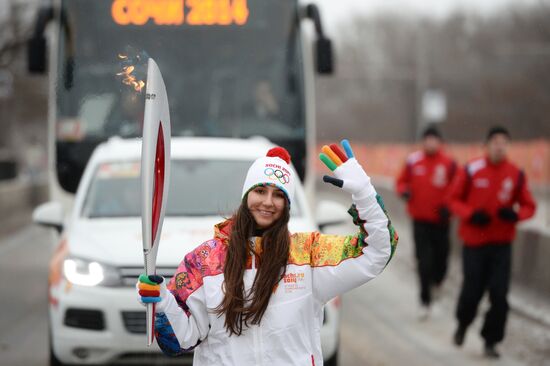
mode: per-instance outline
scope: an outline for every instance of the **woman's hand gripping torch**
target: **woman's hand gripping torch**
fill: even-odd
[[[142,235],[145,269],[146,275],[154,275],[156,271],[156,260],[166,206],[170,171],[170,120],[168,100],[165,85],[159,69],[155,61],[150,57],[148,62],[143,130],[141,164]],[[152,345],[154,338],[155,304],[147,304],[146,315],[147,339],[147,346]]]

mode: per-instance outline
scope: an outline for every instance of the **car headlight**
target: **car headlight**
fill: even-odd
[[[121,278],[115,267],[110,266],[93,261],[72,257],[64,260],[63,267],[63,272],[66,279],[70,282],[76,285],[87,286],[95,286],[99,285],[104,286],[116,286],[121,284]]]

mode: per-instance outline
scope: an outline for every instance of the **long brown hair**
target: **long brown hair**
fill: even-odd
[[[275,287],[285,274],[290,244],[290,235],[288,230],[289,212],[289,205],[286,201],[282,215],[274,224],[263,232],[262,243],[261,260],[250,293],[245,294],[243,277],[246,268],[247,256],[251,250],[255,256],[257,250],[251,247],[249,239],[253,234],[256,227],[254,219],[248,208],[245,196],[240,206],[232,218],[232,225],[224,271],[224,299],[215,310],[216,314],[225,316],[225,327],[230,334],[241,335],[243,331],[243,326],[247,327],[251,324],[256,325],[260,323]]]

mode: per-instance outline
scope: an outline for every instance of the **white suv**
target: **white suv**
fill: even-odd
[[[182,365],[182,358],[172,359],[161,354],[158,347],[145,347],[145,309],[137,302],[134,287],[138,275],[144,271],[141,237],[140,204],[140,140],[125,140],[114,138],[96,148],[89,161],[77,191],[72,212],[65,218],[59,202],[47,202],[34,211],[34,221],[43,225],[57,227],[62,234],[50,264],[49,285],[49,306],[51,343],[49,364],[60,365],[65,363],[78,364],[176,362]],[[168,203],[157,260],[157,273],[169,278],[185,254],[213,235],[213,226],[230,215],[239,204],[243,180],[252,161],[266,152],[272,145],[266,140],[254,139],[172,138],[171,180]],[[325,317],[322,332],[322,343],[325,364],[336,365],[339,325],[339,299],[333,299],[325,308]],[[291,231],[313,231],[318,229],[310,211],[301,183],[296,189],[289,226]],[[183,359],[192,362],[192,353]]]

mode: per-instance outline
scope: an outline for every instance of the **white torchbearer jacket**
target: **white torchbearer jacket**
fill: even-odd
[[[194,366],[213,365],[259,366],[264,365],[322,365],[320,334],[323,318],[323,305],[332,298],[367,282],[381,273],[393,255],[398,239],[385,210],[380,196],[371,188],[361,197],[353,197],[354,203],[349,211],[360,230],[354,235],[342,236],[321,234],[317,232],[292,234],[286,273],[275,289],[261,323],[246,328],[240,336],[229,335],[224,326],[224,316],[219,316],[213,311],[223,300],[222,286],[224,266],[231,226],[231,220],[216,225],[214,238],[202,244],[184,258],[169,284],[167,294],[157,306],[156,329],[156,339],[164,353],[175,356],[194,349]],[[244,277],[245,292],[250,290],[257,271],[258,256],[250,254]],[[261,258],[261,238],[250,238]]]

